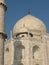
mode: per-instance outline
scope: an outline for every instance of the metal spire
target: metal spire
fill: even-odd
[[[28,9],[28,14],[30,14],[30,9]]]

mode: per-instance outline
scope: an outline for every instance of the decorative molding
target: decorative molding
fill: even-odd
[[[0,38],[5,38],[3,39],[7,38],[7,37],[6,33],[4,33],[0,32]]]
[[[1,4],[4,8],[6,12],[7,8],[6,4],[5,4],[1,2],[0,1],[0,6]]]

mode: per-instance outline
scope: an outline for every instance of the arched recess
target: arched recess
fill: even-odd
[[[32,53],[33,56],[33,59],[39,59],[40,55],[40,49],[38,45],[34,45],[36,46],[33,46],[32,51],[33,55]]]
[[[16,41],[14,44],[14,63],[12,64],[17,65],[23,65],[21,62],[23,57],[22,54],[22,52],[25,48],[20,41]]]
[[[9,52],[9,48],[7,46],[6,51],[7,52]]]

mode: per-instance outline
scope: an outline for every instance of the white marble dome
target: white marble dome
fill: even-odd
[[[26,16],[25,16],[19,20],[18,20],[14,26],[13,31],[13,35],[17,35],[15,34],[20,33],[20,30],[22,31],[21,32],[24,32],[25,31],[26,33],[25,28],[27,28],[27,29],[31,31],[36,30],[43,32],[46,32],[46,28],[44,23],[39,19],[29,14]],[[25,29],[22,30],[21,30],[23,27]]]

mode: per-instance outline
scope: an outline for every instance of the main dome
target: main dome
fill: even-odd
[[[34,31],[32,30],[37,30],[42,32],[46,32],[46,28],[44,23],[39,19],[29,14],[26,16],[25,16],[18,21],[16,23],[14,26],[13,31],[13,35],[17,35],[15,34],[20,33],[19,30],[21,30],[23,28],[27,28],[29,30]],[[22,30],[22,32],[23,32],[23,31]]]

